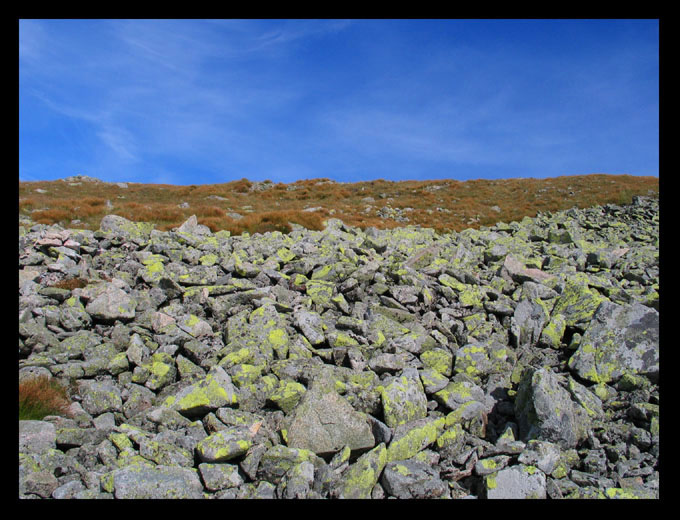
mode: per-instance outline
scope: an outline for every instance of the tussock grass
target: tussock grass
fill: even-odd
[[[383,179],[354,183],[336,183],[327,178],[307,179],[288,184],[268,182],[257,183],[244,179],[219,184],[182,186],[128,183],[128,189],[112,183],[82,183],[76,187],[62,181],[22,182],[19,186],[19,212],[37,223],[52,224],[96,230],[105,214],[116,214],[135,221],[153,222],[158,230],[168,230],[180,225],[193,214],[213,231],[225,229],[234,234],[274,231],[289,232],[291,222],[313,229],[322,229],[325,218],[336,217],[351,225],[360,227],[393,228],[408,224],[379,216],[378,210],[385,206],[408,211],[409,224],[431,227],[440,232],[491,225],[535,216],[540,212],[565,210],[573,207],[582,208],[609,203],[628,204],[636,194],[658,196],[659,178],[624,175],[593,174],[542,179],[513,179],[457,181],[452,179],[396,182]],[[243,219],[233,219],[227,215],[233,211],[241,214]],[[318,207],[323,210],[307,212],[302,210]],[[79,221],[76,226],[71,225],[72,220]]]
[[[61,280],[51,285],[51,287],[59,288],[63,289],[72,290],[78,288],[83,288],[88,285],[88,281],[81,278],[71,278],[67,279]]]
[[[49,415],[69,416],[68,408],[71,404],[68,395],[67,390],[56,381],[45,376],[41,376],[20,382],[19,387],[19,420],[40,420]]]

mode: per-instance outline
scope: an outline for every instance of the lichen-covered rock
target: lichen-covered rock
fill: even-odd
[[[308,461],[303,461],[288,470],[277,487],[277,493],[280,498],[289,499],[301,499],[308,498],[314,482],[315,469],[313,464]]]
[[[300,329],[310,343],[314,346],[318,345],[324,342],[324,335],[322,323],[320,316],[316,313],[308,311],[304,309],[299,309],[294,315],[295,325],[300,328]]]
[[[630,205],[572,209],[460,232],[442,233],[416,227],[362,230],[329,218],[323,231],[311,231],[294,224],[291,231],[237,236],[209,230],[192,217],[176,230],[161,231],[114,216],[105,218],[98,232],[19,222],[19,379],[22,386],[37,376],[52,379],[68,390],[69,409],[19,424],[19,496],[23,498],[268,498],[591,498],[659,498],[659,309],[658,200],[638,197]]]
[[[232,406],[238,403],[238,397],[237,390],[233,385],[229,376],[221,367],[217,366],[210,370],[206,377],[168,397],[163,404],[181,413],[187,417],[201,415],[224,406]]]
[[[425,418],[427,414],[427,399],[420,378],[412,374],[409,376],[403,375],[392,379],[389,383],[385,385],[381,392],[381,396],[383,409],[384,421],[389,427],[395,427],[402,424],[419,419]]]
[[[79,393],[83,396],[82,405],[86,412],[92,415],[98,415],[109,412],[121,412],[123,407],[121,392],[117,385],[112,381],[83,380],[79,382]]]
[[[222,463],[201,463],[198,467],[199,472],[206,489],[213,492],[225,489],[238,487],[244,483],[243,479],[238,472],[238,466],[232,464]]]
[[[137,305],[136,301],[122,289],[112,285],[88,303],[85,308],[86,312],[90,314],[93,318],[111,322],[115,320],[132,320],[135,316],[135,309]]]
[[[567,326],[572,326],[581,328],[585,328],[591,320],[595,312],[599,306],[606,298],[600,295],[588,286],[588,277],[579,272],[579,276],[573,276],[568,279],[559,297],[556,302],[552,311],[552,315],[563,315]]]
[[[643,375],[654,381],[658,381],[659,367],[659,315],[656,310],[637,303],[630,305],[620,305],[605,301],[599,306],[582,337],[579,347],[569,361],[569,367],[583,379],[596,383],[605,383],[616,382],[626,373]]]
[[[288,447],[283,445],[276,445],[266,450],[262,455],[257,472],[257,477],[273,484],[277,485],[288,471],[295,466],[303,462],[308,461],[312,463],[316,468],[324,464],[323,460],[308,450]]]
[[[387,457],[388,461],[403,460],[410,458],[436,441],[444,429],[446,422],[445,417],[435,419],[428,418],[415,420],[400,426],[395,429],[393,436],[387,449]]]
[[[358,458],[354,464],[351,464],[338,481],[331,493],[335,497],[343,499],[367,499],[371,497],[371,493],[374,487],[377,483],[384,468],[388,461],[387,450],[383,442],[370,451]]]
[[[218,431],[210,435],[199,442],[196,447],[196,452],[203,462],[214,463],[228,461],[236,458],[246,453],[252,445],[252,436],[250,430],[244,427],[229,427]]]

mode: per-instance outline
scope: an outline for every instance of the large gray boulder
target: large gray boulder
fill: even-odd
[[[556,443],[565,449],[575,447],[587,437],[590,422],[586,410],[572,399],[572,395],[565,387],[567,382],[564,377],[556,375],[550,369],[540,369],[528,368],[524,373],[517,392],[515,407],[521,437],[524,442],[533,439],[543,440]]]
[[[287,421],[287,443],[289,447],[309,450],[321,456],[335,453],[345,446],[349,446],[352,451],[369,449],[375,446],[375,441],[371,427],[363,414],[359,413],[341,396],[331,387],[318,383],[305,393]]]
[[[659,313],[654,309],[638,303],[630,305],[621,305],[610,302],[603,302],[598,308],[583,335],[578,349],[569,360],[569,368],[582,379],[595,383],[610,383],[618,381],[624,374],[642,374],[654,382],[659,378]]]

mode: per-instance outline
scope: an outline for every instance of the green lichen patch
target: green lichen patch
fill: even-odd
[[[298,382],[286,380],[281,380],[277,389],[269,396],[269,400],[282,410],[287,414],[297,405],[301,397],[306,391],[306,387]]]
[[[339,498],[352,499],[367,499],[371,498],[371,493],[388,461],[388,451],[383,442],[370,451],[359,457],[355,463],[351,465],[343,475],[333,494]]]
[[[387,449],[387,457],[388,461],[404,460],[413,456],[435,442],[445,427],[445,417],[437,419],[423,419],[412,422],[402,426],[401,429],[396,430],[394,436]]]

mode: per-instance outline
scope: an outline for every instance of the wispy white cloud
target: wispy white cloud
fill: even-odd
[[[139,160],[138,154],[134,140],[134,136],[130,132],[123,128],[107,127],[97,132],[97,136],[112,150],[116,153],[118,157],[124,160],[137,161]]]

